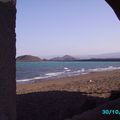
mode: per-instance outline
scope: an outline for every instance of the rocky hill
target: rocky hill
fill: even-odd
[[[20,56],[16,58],[16,61],[19,62],[37,62],[42,61],[42,59],[36,56],[28,55],[22,55],[24,56]]]
[[[77,59],[69,55],[66,55],[62,57],[56,57],[49,60],[53,61],[72,61]]]

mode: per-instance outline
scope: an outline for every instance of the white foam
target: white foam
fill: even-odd
[[[119,70],[120,68],[120,67],[116,67],[111,66],[104,68],[98,68],[92,69],[88,69],[89,72],[93,72],[106,71]]]
[[[63,68],[66,70],[68,70],[68,68],[66,67]]]
[[[53,73],[48,73],[44,75],[50,76],[53,77],[51,76],[55,76],[63,74],[65,72],[51,72]]]
[[[53,73],[48,73],[43,76],[34,77],[29,79],[21,79],[15,80],[18,82],[26,82],[39,79],[47,79],[48,78],[57,76],[63,74],[65,72],[55,72]]]
[[[69,69],[65,71],[69,72],[72,70]]]
[[[18,80],[15,81],[19,82],[25,82],[33,80],[34,79],[22,79]]]
[[[85,69],[83,68],[82,67],[81,72],[85,72]]]
[[[37,79],[44,79],[49,77],[47,76],[40,77],[42,76],[38,77],[36,77],[32,78],[36,80]]]

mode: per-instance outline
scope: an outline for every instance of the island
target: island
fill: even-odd
[[[16,62],[37,62],[42,61],[42,59],[36,56],[28,55],[21,55],[23,56],[19,56],[16,58]]]

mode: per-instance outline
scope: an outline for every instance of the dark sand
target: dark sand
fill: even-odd
[[[120,87],[120,70],[113,70],[115,71],[94,72],[84,75],[62,78],[55,80],[38,80],[31,84],[25,84],[17,85],[17,120],[63,120],[66,118],[70,118],[76,114],[80,114],[90,109],[92,109],[110,100],[116,99],[116,98],[120,97],[119,95]]]

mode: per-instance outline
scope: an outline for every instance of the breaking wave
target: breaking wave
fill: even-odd
[[[74,76],[83,74],[87,74],[91,72],[95,72],[106,71],[119,70],[120,68],[120,67],[116,67],[111,66],[104,68],[100,68],[88,69],[82,68],[78,70],[74,71],[73,71],[70,69],[66,67],[64,67],[63,71],[59,72],[49,72],[42,76],[39,76],[28,79],[21,79],[17,80],[16,79],[17,83],[27,82],[36,80],[41,79],[39,80],[45,79],[49,79],[63,77]]]

